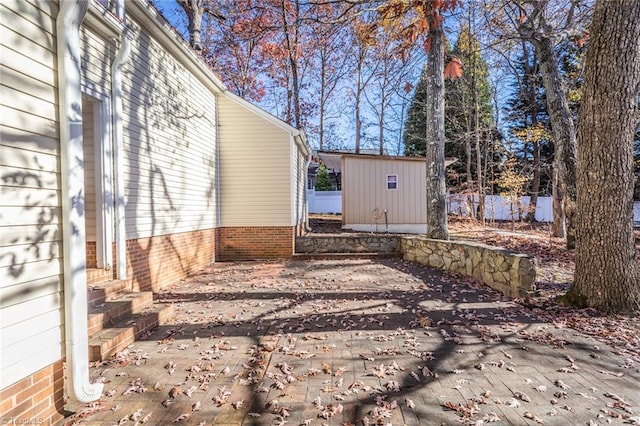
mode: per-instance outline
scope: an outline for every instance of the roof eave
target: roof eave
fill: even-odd
[[[218,93],[226,90],[226,86],[212,70],[204,63],[203,59],[192,50],[187,43],[150,3],[146,0],[131,0],[127,2],[127,10],[130,15],[136,18],[139,25],[144,26],[147,31],[156,37],[159,42],[173,54],[192,72],[214,93]]]

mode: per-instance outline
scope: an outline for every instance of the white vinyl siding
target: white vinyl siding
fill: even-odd
[[[84,167],[85,205],[85,230],[86,240],[92,242],[96,241],[96,177],[95,147],[94,126],[94,105],[90,98],[83,96],[83,145]]]
[[[306,161],[303,154],[298,147],[294,144],[295,165],[294,176],[295,195],[294,204],[296,225],[305,222],[306,203],[306,189],[305,185],[306,173]]]
[[[111,65],[115,56],[115,47],[108,41],[95,34],[92,30],[86,27],[82,27],[80,31],[81,67],[81,75],[83,87],[105,95],[109,95],[111,90]]]
[[[63,358],[62,270],[61,251],[61,204],[59,182],[59,151],[56,86],[55,17],[58,7],[56,2],[48,1],[5,0],[0,5],[0,199],[1,210],[0,221],[0,338],[3,354],[0,358],[1,384],[5,387]]]
[[[292,226],[292,195],[291,134],[268,120],[225,96],[219,96],[220,138],[220,170],[221,226],[226,227],[259,226]]]
[[[127,239],[131,239],[214,228],[216,219],[216,97],[208,89],[170,54],[133,23],[136,30],[130,57],[123,69],[124,178],[126,211],[126,229]]]
[[[343,221],[344,225],[353,224],[370,224],[375,223],[372,214],[373,210],[377,209],[381,212],[387,211],[387,220],[389,224],[426,224],[426,161],[413,159],[389,159],[369,157],[344,156],[342,173],[343,181]],[[388,188],[390,176],[396,176],[396,189]],[[384,215],[382,220],[384,224]]]

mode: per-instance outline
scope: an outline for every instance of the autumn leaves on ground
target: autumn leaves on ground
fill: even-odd
[[[526,300],[513,301],[470,278],[436,271],[398,258],[380,259],[285,260],[217,263],[156,294],[156,302],[173,304],[176,317],[109,359],[91,364],[91,380],[106,384],[102,399],[86,405],[68,406],[75,414],[65,419],[68,425],[139,425],[143,424],[230,425],[484,425],[488,424],[561,425],[640,424],[640,357],[637,320],[562,307],[554,299],[571,284],[572,260],[560,242],[549,238],[544,229],[531,230],[529,225],[479,227],[471,221],[450,220],[453,237],[477,240],[535,254],[540,260],[539,292]],[[341,232],[339,219],[330,217],[311,220],[315,232]]]
[[[451,238],[474,241],[536,256],[537,265],[536,296],[518,302],[537,311],[542,311],[553,321],[559,321],[570,327],[575,327],[624,350],[640,356],[640,318],[614,315],[604,315],[590,309],[579,310],[563,306],[558,300],[569,288],[573,279],[574,265],[574,252],[566,248],[565,239],[551,237],[551,225],[546,223],[488,221],[483,226],[479,221],[448,215],[448,226]],[[324,233],[346,232],[341,229],[340,215],[312,215],[310,222],[313,232]],[[640,243],[640,231],[636,231],[636,241]]]

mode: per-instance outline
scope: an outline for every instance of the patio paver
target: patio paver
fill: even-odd
[[[448,275],[399,260],[357,260],[272,261],[217,264],[157,295],[162,302],[173,303],[176,316],[171,324],[162,326],[109,361],[92,365],[91,378],[105,382],[105,395],[101,401],[87,406],[69,405],[76,413],[68,423],[104,425],[123,424],[149,424],[266,425],[279,424],[308,425],[390,424],[394,425],[505,424],[640,424],[640,360],[618,356],[606,345],[560,324],[545,323],[528,310],[467,278]]]

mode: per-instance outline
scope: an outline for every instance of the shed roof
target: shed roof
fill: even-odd
[[[395,156],[368,154],[359,154],[344,152],[317,151],[318,160],[322,162],[327,168],[335,170],[341,170],[341,159],[344,157],[355,158],[367,160],[407,161],[425,162],[427,158],[423,157]],[[459,160],[456,157],[445,158],[445,168]]]

